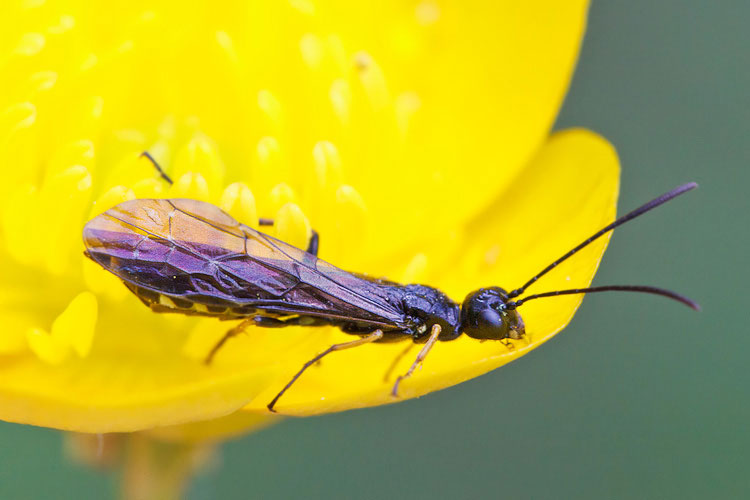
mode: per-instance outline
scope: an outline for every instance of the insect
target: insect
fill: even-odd
[[[89,221],[84,228],[85,255],[118,277],[146,305],[154,311],[209,316],[224,320],[239,320],[208,353],[205,362],[209,364],[218,350],[231,338],[251,326],[276,328],[292,325],[315,326],[335,326],[359,339],[330,346],[305,364],[267,406],[270,412],[282,396],[308,368],[332,352],[374,343],[409,341],[423,346],[408,371],[397,378],[392,388],[392,396],[397,397],[400,382],[412,375],[438,341],[451,341],[464,334],[475,339],[505,341],[524,338],[525,324],[518,310],[525,302],[547,297],[609,291],[624,291],[656,294],[676,300],[696,310],[700,309],[697,303],[677,293],[657,287],[618,285],[561,290],[525,295],[527,289],[552,269],[609,231],[696,187],[694,182],[678,187],[624,215],[600,230],[550,264],[520,287],[509,291],[495,286],[472,291],[459,305],[436,288],[415,284],[401,284],[341,270],[317,257],[318,235],[313,231],[308,249],[304,251],[240,223],[214,205],[192,199],[137,199],[123,202]],[[166,181],[170,179],[148,153],[144,153]],[[261,227],[273,224],[271,219],[260,219]]]

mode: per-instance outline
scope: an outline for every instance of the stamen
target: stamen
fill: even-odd
[[[284,160],[280,144],[276,138],[271,136],[265,136],[260,139],[256,147],[256,152],[258,161],[256,167],[252,169],[251,175],[253,188],[258,192],[264,192],[270,189],[274,181],[278,181],[289,177],[287,164]]]
[[[222,195],[219,206],[237,220],[246,225],[258,229],[258,213],[255,198],[248,186],[244,183],[236,182],[226,187]]]
[[[32,74],[29,80],[32,88],[30,93],[30,97],[34,97],[37,93],[49,90],[53,88],[58,78],[58,74],[54,71],[39,71]]]
[[[269,196],[269,200],[271,211],[274,212],[280,209],[284,204],[295,202],[296,200],[296,196],[294,191],[287,183],[279,183],[271,189]]]
[[[419,25],[428,26],[434,24],[439,20],[441,13],[440,8],[434,1],[426,0],[418,4],[415,9],[415,16]]]
[[[281,130],[283,117],[281,104],[271,91],[266,90],[259,91],[257,100],[259,108],[263,114],[268,120],[271,127],[271,131],[275,133]]]
[[[379,111],[385,108],[389,104],[390,100],[385,78],[381,68],[368,53],[363,51],[356,54],[354,60],[356,69],[364,90],[374,111]]]
[[[58,18],[58,23],[47,28],[47,33],[54,35],[58,35],[62,34],[71,29],[75,26],[75,18],[70,15],[61,15],[59,19]]]
[[[311,226],[308,219],[298,205],[291,203],[286,203],[276,214],[274,228],[274,237],[302,249],[306,248],[311,234]]]
[[[316,143],[313,149],[313,155],[317,184],[320,191],[330,189],[341,184],[342,180],[341,158],[335,145],[328,141],[321,141]]]
[[[190,172],[200,174],[205,181],[209,190],[215,195],[218,195],[218,190],[223,183],[225,172],[225,168],[219,154],[218,149],[214,143],[207,137],[200,133],[196,133],[187,144],[177,151],[171,172],[173,176],[178,177],[182,174]]]
[[[329,97],[335,114],[343,125],[349,124],[351,110],[352,96],[351,90],[348,82],[342,79],[333,80],[329,93]]]
[[[93,53],[89,53],[83,60],[80,66],[80,71],[85,72],[91,69],[97,65],[99,61],[99,59],[97,55]]]
[[[208,201],[210,197],[208,184],[203,176],[199,173],[188,172],[181,176],[170,188],[169,193],[169,198],[190,198],[204,201]]]
[[[30,9],[35,9],[44,5],[45,1],[46,0],[22,0],[21,2],[21,6],[22,8],[32,10]]]
[[[421,101],[418,95],[414,92],[405,92],[396,97],[395,108],[396,118],[399,130],[401,134],[402,138],[406,137],[410,125],[414,116],[421,106]]]
[[[43,34],[37,33],[24,33],[13,51],[14,54],[29,57],[38,54],[45,46],[46,40]]]
[[[93,141],[86,139],[69,142],[65,144],[56,151],[48,163],[45,173],[45,177],[61,173],[72,165],[81,165],[91,170],[94,166],[95,151]]]
[[[117,47],[116,52],[119,55],[126,55],[132,52],[133,48],[134,48],[134,44],[133,40],[125,40]]]
[[[227,56],[231,63],[236,66],[239,62],[239,58],[231,38],[227,32],[222,30],[218,30],[215,34],[216,41],[222,50]]]
[[[307,33],[302,36],[299,43],[302,58],[306,65],[311,69],[317,69],[320,67],[323,56],[323,50],[322,43],[319,36],[311,33]]]
[[[8,107],[0,118],[0,131],[5,131],[4,141],[9,141],[12,135],[17,131],[31,127],[36,121],[37,115],[35,106],[30,102],[21,102]]]
[[[301,13],[311,16],[315,14],[315,8],[314,3],[310,0],[289,0],[290,6]]]
[[[278,141],[273,137],[267,136],[261,138],[258,143],[256,149],[259,161],[263,165],[274,166],[274,162],[276,162],[280,153],[280,147]]]
[[[349,185],[341,185],[332,198],[332,202],[324,204],[320,223],[316,222],[316,228],[320,231],[326,230],[323,243],[327,257],[343,266],[355,266],[359,265],[357,258],[368,245],[369,218],[367,205],[357,190]]]
[[[428,257],[423,253],[417,253],[408,263],[402,275],[401,282],[409,284],[410,283],[421,283],[425,281],[428,265]]]

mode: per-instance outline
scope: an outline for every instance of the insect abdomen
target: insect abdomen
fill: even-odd
[[[231,304],[224,305],[212,304],[205,304],[182,298],[157,292],[128,282],[124,282],[127,287],[146,305],[154,312],[165,313],[178,313],[188,315],[194,315],[214,317],[223,320],[232,320],[257,315],[270,316],[267,311],[248,306]]]

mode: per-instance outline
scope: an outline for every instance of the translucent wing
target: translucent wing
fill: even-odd
[[[155,199],[138,199],[124,202],[91,220],[85,226],[83,236],[88,256],[133,287],[166,296],[174,302],[187,301],[220,310],[248,311],[262,310],[276,316],[295,314],[396,327],[403,325],[404,315],[390,303],[389,287],[339,269],[302,250],[239,223],[217,207],[208,203],[186,199],[159,200]],[[143,300],[149,296],[139,293]]]

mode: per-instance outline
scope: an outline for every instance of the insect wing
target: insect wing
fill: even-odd
[[[127,282],[163,294],[201,304],[250,310],[256,308],[279,314],[296,314],[370,322],[375,325],[399,325],[403,319],[401,313],[388,303],[386,293],[376,284],[358,278],[318,259],[310,254],[239,223],[217,207],[208,203],[184,199],[164,200],[144,199],[126,201],[91,220],[84,228],[84,240],[90,257],[108,270]]]

